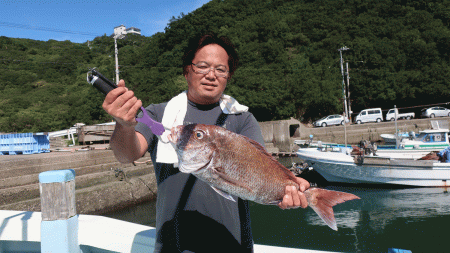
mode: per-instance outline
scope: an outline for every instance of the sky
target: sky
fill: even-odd
[[[141,35],[150,36],[158,32],[163,32],[172,17],[178,17],[182,13],[187,14],[204,5],[211,0],[70,0],[0,0],[0,36],[15,38],[24,38],[36,40],[47,41],[51,39],[61,41],[67,40],[77,43],[83,43],[98,36],[113,34],[114,28],[123,24],[126,28],[133,27],[141,29]]]

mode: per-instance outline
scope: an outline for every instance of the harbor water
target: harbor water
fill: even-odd
[[[282,210],[275,206],[266,206],[251,202],[250,206],[254,241],[258,244],[339,252],[388,252],[389,248],[407,249],[415,253],[422,252],[448,252],[448,246],[446,242],[448,235],[446,226],[450,223],[450,194],[449,189],[441,188],[411,188],[360,186],[356,187],[351,185],[329,185],[318,179],[318,186],[329,189],[352,193],[362,198],[334,206],[334,210],[337,223],[338,231],[331,230],[315,213],[311,208]],[[155,226],[155,202],[149,202],[104,215],[114,218],[151,226]],[[281,158],[282,163],[289,167],[294,158]]]

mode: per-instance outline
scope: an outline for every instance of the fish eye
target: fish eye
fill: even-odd
[[[205,134],[201,131],[196,131],[195,135],[197,138],[198,139],[202,139],[204,135]]]

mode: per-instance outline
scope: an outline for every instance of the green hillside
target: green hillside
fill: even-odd
[[[240,65],[225,91],[249,107],[259,121],[282,119],[293,117],[306,121],[332,113],[341,113],[343,92],[338,48],[346,46],[351,49],[343,52],[344,60],[349,61],[352,110],[356,113],[365,108],[378,107],[388,109],[396,105],[401,108],[449,101],[450,87],[450,28],[450,1],[363,1],[319,0],[315,1],[263,0],[213,0],[196,11],[173,18],[163,33],[158,33],[150,37],[131,35],[122,40],[118,40],[120,76],[145,104],[163,102],[187,88],[181,69],[181,57],[190,37],[208,31],[228,36],[236,46],[240,57]],[[0,37],[0,132],[30,132],[53,131],[67,128],[78,122],[89,124],[106,122],[112,120],[101,108],[103,96],[86,82],[86,73],[90,67],[98,67],[101,72],[112,80],[114,76],[114,41],[110,36],[104,35],[82,44],[53,40],[45,41]]]

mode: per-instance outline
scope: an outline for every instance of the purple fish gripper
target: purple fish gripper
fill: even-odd
[[[148,126],[154,134],[159,136],[163,134],[165,131],[165,130],[164,126],[160,123],[152,119],[147,113],[147,112],[144,107],[142,107],[140,108],[143,113],[143,116],[140,118],[136,118],[136,121],[140,122]]]

